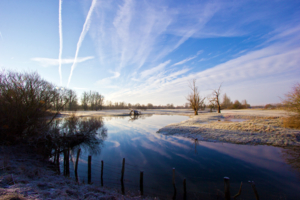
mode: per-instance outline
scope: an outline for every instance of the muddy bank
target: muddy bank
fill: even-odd
[[[26,152],[22,149],[18,148],[4,147],[0,147],[0,199],[17,199],[21,200],[32,199],[54,199],[58,200],[65,199],[71,200],[74,199],[85,199],[89,200],[98,199],[107,200],[130,199],[152,199],[150,198],[141,198],[138,193],[138,191],[130,192],[132,193],[127,192],[126,195],[121,195],[120,191],[103,187],[81,183],[76,183],[72,178],[66,178],[54,171],[52,163],[43,159],[40,157]]]
[[[272,112],[260,110],[241,110],[237,112],[228,110],[221,114],[213,113],[200,114],[199,116],[194,116],[187,120],[179,123],[169,125],[159,130],[158,133],[169,135],[177,135],[190,138],[207,141],[224,142],[240,144],[267,145],[279,146],[283,147],[288,146],[300,146],[300,130],[296,130],[282,127],[282,118],[288,115],[283,111]]]

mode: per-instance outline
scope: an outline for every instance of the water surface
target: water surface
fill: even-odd
[[[299,174],[288,165],[285,162],[282,155],[282,149],[270,146],[260,146],[240,145],[224,143],[203,142],[180,137],[162,135],[156,132],[161,128],[171,123],[176,123],[188,119],[188,117],[184,116],[152,115],[134,120],[129,117],[103,117],[104,125],[107,130],[107,137],[100,147],[101,151],[96,155],[92,155],[92,182],[95,184],[100,184],[100,164],[102,159],[104,162],[104,186],[114,187],[120,190],[120,176],[122,159],[125,158],[125,192],[137,192],[139,189],[139,177],[140,171],[144,171],[144,193],[147,195],[158,196],[162,199],[171,199],[173,195],[172,174],[172,169],[175,168],[175,179],[177,191],[176,195],[176,199],[182,199],[183,186],[181,185],[185,177],[187,182],[188,199],[217,199],[218,190],[223,191],[224,186],[223,179],[226,176],[230,178],[231,192],[232,196],[238,191],[240,183],[243,182],[242,194],[239,199],[255,199],[254,194],[248,180],[254,181],[261,199],[296,199],[299,197],[300,185]],[[83,149],[83,153],[80,158],[79,170],[80,180],[87,182],[87,157],[91,152]]]

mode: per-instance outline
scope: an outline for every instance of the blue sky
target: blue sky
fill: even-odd
[[[252,105],[260,105],[268,103],[278,103],[297,81],[299,83],[300,71],[300,1],[285,0],[241,1],[210,0],[206,1],[138,0],[61,0],[54,1],[22,0],[11,0],[9,1],[0,1],[0,68],[7,70],[38,72],[42,77],[56,85],[73,89],[80,95],[84,91],[90,90],[99,92],[105,96],[106,100],[145,104],[149,103],[183,105],[189,92],[188,82],[195,78],[201,94],[207,96],[222,83],[222,94],[226,93],[232,100],[246,100]]]

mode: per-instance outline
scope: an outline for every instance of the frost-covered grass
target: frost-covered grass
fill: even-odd
[[[217,114],[213,113],[211,114],[204,114],[197,116],[195,116],[185,121],[178,123],[169,125],[159,130],[158,132],[164,134],[179,135],[185,137],[201,140],[210,141],[216,141],[241,144],[246,144],[282,146],[300,146],[300,130],[291,129],[282,127],[284,118],[270,115],[265,116],[261,115],[249,115],[233,113]],[[244,119],[246,121],[236,122],[230,122],[231,118]],[[228,121],[217,121],[220,120],[225,120],[228,119]]]
[[[98,199],[106,200],[131,199],[154,199],[152,198],[143,198],[138,195],[138,191],[129,193],[128,191],[123,197],[117,190],[96,186],[97,185],[79,184],[72,179],[63,177],[62,175],[58,175],[55,171],[51,170],[52,164],[48,161],[46,161],[34,155],[26,153],[23,150],[9,147],[0,147],[0,199],[5,199],[9,200],[14,199],[26,200],[27,199],[48,199],[61,200],[66,199],[70,200],[75,199],[85,199],[89,200]]]

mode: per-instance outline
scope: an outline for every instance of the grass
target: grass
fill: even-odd
[[[287,128],[300,129],[300,115],[294,115],[283,119],[283,127]]]
[[[15,193],[9,193],[11,194],[7,194],[1,197],[2,200],[26,200],[26,198],[22,195]]]

